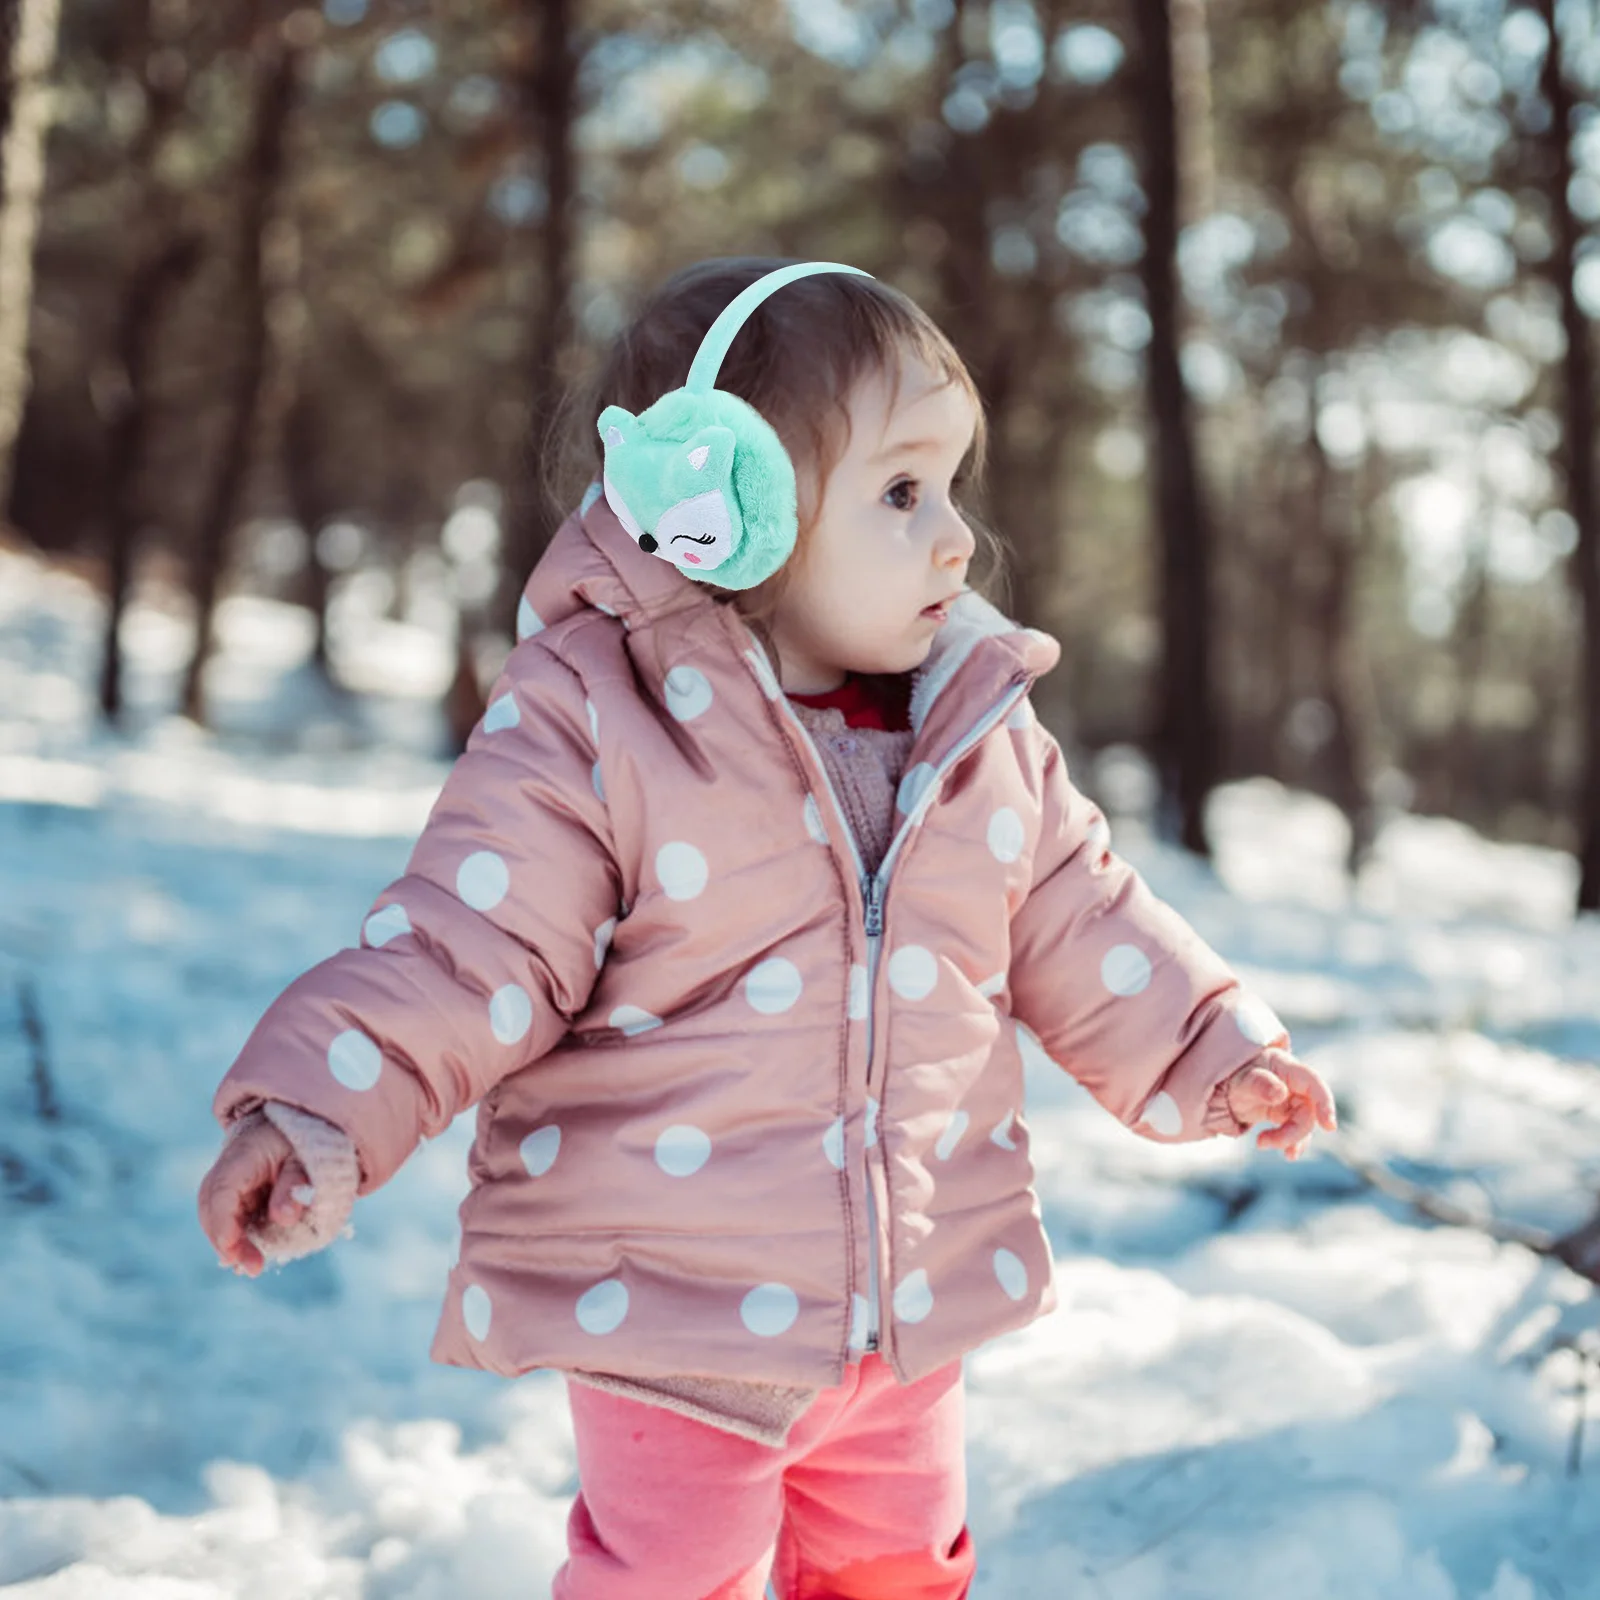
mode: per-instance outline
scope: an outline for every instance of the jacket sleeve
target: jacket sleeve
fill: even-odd
[[[1012,1013],[1035,1035],[1045,1051],[1121,1121],[1144,1137],[1175,1143],[1246,1131],[1228,1109],[1221,1084],[1272,1044],[1287,1048],[1287,1033],[1265,1002],[1246,993],[1225,963],[1174,909],[1154,896],[1138,873],[1109,849],[1109,828],[1100,809],[1072,784],[1059,745],[1047,731],[1033,724],[1044,745],[1042,822],[1029,892],[1012,921]]]
[[[435,1136],[507,1075],[541,1057],[559,1040],[592,991],[619,900],[619,874],[602,792],[592,712],[579,677],[539,639],[514,649],[483,716],[444,785],[402,876],[382,892],[364,922],[358,947],[343,949],[294,981],[268,1008],[216,1090],[212,1109],[223,1127],[268,1100],[284,1101],[331,1122],[354,1141],[364,1195],[388,1181],[423,1136]]]

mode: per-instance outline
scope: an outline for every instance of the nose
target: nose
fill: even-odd
[[[943,570],[956,570],[966,566],[974,554],[976,542],[974,533],[964,517],[952,509],[944,521],[936,540],[934,551],[935,564]]]

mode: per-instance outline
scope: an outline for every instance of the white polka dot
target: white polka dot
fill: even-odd
[[[766,1337],[776,1336],[788,1330],[797,1319],[799,1308],[798,1297],[792,1289],[782,1283],[765,1283],[751,1290],[743,1297],[740,1314],[745,1326],[753,1333]]]
[[[836,1169],[842,1170],[844,1163],[844,1131],[843,1116],[834,1119],[829,1125],[822,1138],[823,1150],[831,1165]]]
[[[558,1125],[550,1124],[534,1130],[524,1137],[519,1148],[523,1164],[530,1176],[541,1176],[548,1172],[556,1159],[561,1141],[561,1130]]]
[[[492,1305],[488,1294],[479,1284],[469,1284],[463,1291],[461,1305],[463,1321],[472,1338],[480,1343],[487,1338],[492,1318]]]
[[[987,832],[987,841],[992,854],[1003,863],[1015,862],[1020,856],[1025,842],[1024,828],[1020,817],[1016,811],[1009,807],[1001,807],[992,815]]]
[[[935,1154],[939,1160],[948,1160],[969,1126],[970,1118],[966,1111],[958,1109],[950,1117],[935,1147]]]
[[[672,668],[666,675],[665,686],[666,704],[671,715],[681,723],[687,723],[702,715],[713,703],[714,696],[711,684],[705,674],[690,666],[680,665]]]
[[[1274,1011],[1264,1000],[1252,994],[1246,994],[1237,1003],[1234,1010],[1235,1021],[1241,1033],[1246,1040],[1260,1047],[1265,1047],[1282,1038],[1286,1030]]]
[[[848,1340],[850,1349],[862,1349],[866,1346],[870,1308],[868,1300],[860,1294],[853,1294],[851,1320]]]
[[[602,968],[617,926],[617,918],[611,917],[601,923],[594,933],[594,952],[596,969]]]
[[[745,651],[745,657],[750,663],[767,698],[776,699],[781,695],[781,687],[764,652],[759,647]]]
[[[865,1124],[865,1148],[871,1148],[877,1143],[878,1137],[879,1100],[869,1097],[867,1103],[867,1110]]]
[[[1008,1249],[1000,1248],[994,1252],[993,1267],[999,1284],[1010,1299],[1020,1301],[1028,1290],[1027,1272],[1020,1258]]]
[[[783,958],[772,958],[758,964],[746,977],[744,987],[748,1003],[758,1012],[772,1016],[789,1010],[801,996],[803,986],[800,973],[793,963]]]
[[[602,770],[600,762],[596,761],[593,765],[591,771],[591,780],[593,789],[598,799],[604,804],[606,798],[604,787]]]
[[[938,973],[937,962],[931,951],[919,945],[907,945],[895,951],[889,962],[889,986],[903,998],[916,1001],[926,998],[935,989]]]
[[[1152,970],[1149,958],[1138,947],[1128,944],[1120,944],[1108,951],[1101,963],[1101,977],[1107,989],[1112,993],[1122,997],[1130,997],[1141,993],[1151,982]]]
[[[686,842],[674,841],[662,846],[655,857],[656,872],[663,890],[669,898],[680,901],[694,899],[705,889],[709,874],[707,861],[701,851]]]
[[[545,624],[525,595],[519,601],[516,624],[518,640],[526,639],[542,631]]]
[[[403,906],[397,903],[392,903],[381,908],[368,917],[364,926],[364,935],[369,945],[376,947],[382,947],[394,938],[412,931],[408,916]]]
[[[635,1005],[625,1004],[615,1007],[608,1018],[609,1025],[622,1031],[625,1035],[632,1036],[662,1025],[662,1019]]]
[[[851,1021],[864,1021],[867,1015],[869,994],[867,968],[860,964],[853,964],[850,970],[847,1014]]]
[[[934,1298],[926,1271],[922,1269],[917,1269],[900,1282],[895,1289],[893,1297],[894,1312],[901,1320],[912,1323],[921,1323],[933,1309]]]
[[[598,713],[592,701],[586,698],[585,703],[587,718],[590,727],[592,740],[598,745],[599,733]]]
[[[990,1137],[992,1142],[1001,1148],[1011,1151],[1017,1148],[1012,1135],[1012,1129],[1015,1118],[1015,1111],[1008,1111],[1003,1119],[992,1131]]]
[[[489,1013],[492,1031],[499,1042],[508,1045],[516,1043],[528,1033],[533,1019],[532,999],[523,988],[514,984],[508,984],[498,989],[490,999]]]
[[[327,1051],[327,1061],[331,1073],[340,1084],[351,1090],[364,1091],[373,1087],[379,1079],[382,1063],[382,1054],[376,1043],[365,1033],[356,1029],[347,1029],[338,1034],[331,1042]]]
[[[678,1124],[667,1128],[656,1138],[655,1155],[658,1166],[669,1175],[680,1177],[692,1175],[705,1164],[711,1152],[711,1139],[700,1128],[688,1124]]]
[[[1139,1120],[1153,1131],[1164,1136],[1176,1136],[1182,1132],[1183,1122],[1181,1111],[1173,1097],[1165,1091],[1160,1091],[1147,1103]]]
[[[805,798],[803,809],[804,819],[808,833],[817,843],[827,845],[828,836],[818,803],[813,795],[808,794]]]
[[[509,872],[505,862],[498,854],[488,851],[479,851],[467,856],[458,869],[456,882],[457,892],[462,901],[475,910],[486,911],[500,903],[509,890]]]
[[[1003,991],[1007,983],[1008,975],[1004,970],[994,974],[977,985],[977,991],[979,995],[992,999]]]
[[[483,730],[487,734],[517,726],[520,721],[520,711],[513,693],[507,692],[493,700],[486,709],[482,721]]]
[[[1056,1069],[1057,1065],[1045,1050],[1035,1033],[1023,1023],[1017,1023],[1016,1036],[1019,1052],[1025,1069],[1043,1072],[1048,1069]]]
[[[910,814],[925,795],[936,771],[930,764],[923,762],[913,766],[903,775],[897,790],[896,804],[900,811]]]
[[[597,1335],[609,1334],[619,1326],[626,1317],[629,1303],[628,1291],[621,1281],[613,1278],[601,1281],[582,1294],[576,1303],[575,1312],[578,1323],[586,1332]]]
[[[1030,701],[1024,696],[1005,719],[1007,727],[1014,730],[1025,730],[1035,718]]]

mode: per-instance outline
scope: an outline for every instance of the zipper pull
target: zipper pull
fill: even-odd
[[[873,876],[865,880],[863,888],[865,900],[865,930],[868,937],[875,938],[882,934],[881,884],[877,877]]]

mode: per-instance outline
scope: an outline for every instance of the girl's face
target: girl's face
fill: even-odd
[[[923,662],[949,602],[963,587],[976,540],[950,498],[960,465],[974,437],[977,412],[964,391],[908,356],[902,368],[901,400],[891,413],[888,375],[874,371],[848,397],[849,443],[825,483],[817,522],[796,562],[770,627],[779,651],[782,688],[795,693],[823,692],[841,685],[846,673],[901,673]]]

